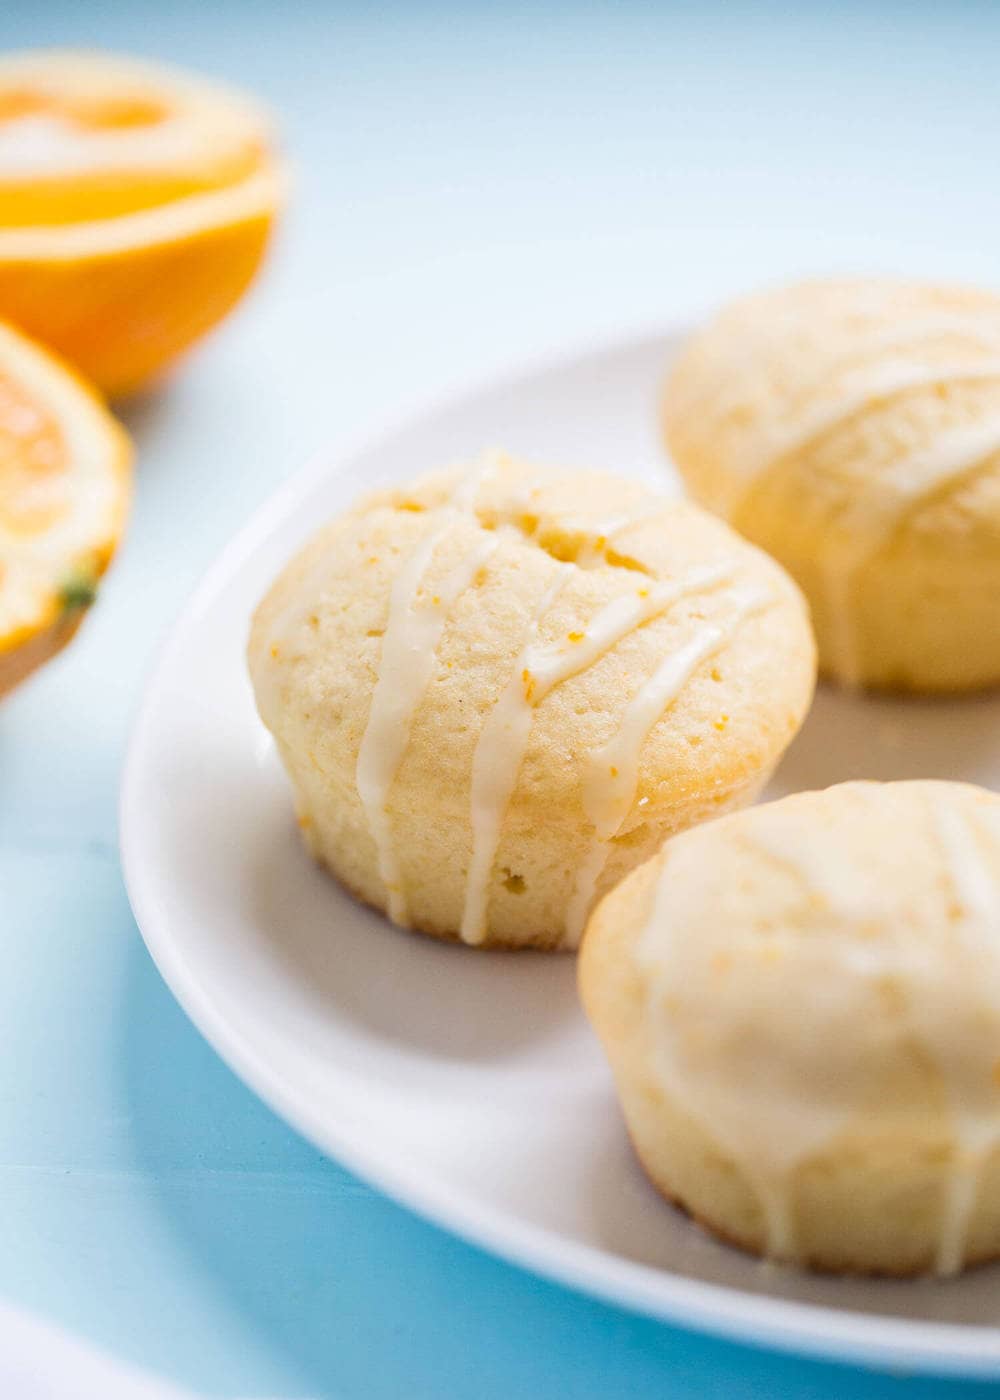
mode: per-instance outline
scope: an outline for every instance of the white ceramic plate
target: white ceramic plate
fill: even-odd
[[[664,482],[667,474],[654,434],[657,385],[677,337],[658,336],[612,346],[465,395],[293,480],[230,546],[202,583],[162,653],[134,733],[123,791],[122,840],[128,891],[148,946],[176,997],[222,1056],[277,1112],[363,1177],[441,1225],[535,1271],[649,1314],[753,1342],[898,1368],[1000,1375],[1000,1270],[984,1269],[947,1284],[830,1280],[758,1263],[704,1236],[649,1189],[626,1145],[608,1071],[577,1005],[571,957],[491,954],[442,945],[398,931],[352,901],[308,859],[299,845],[286,784],[254,709],[243,660],[249,613],[277,570],[314,527],[365,489],[497,444],[557,464],[602,466]],[[1000,701],[916,702],[861,701],[821,691],[807,725],[782,768],[776,791],[816,787],[851,777],[950,776],[1000,786]]]

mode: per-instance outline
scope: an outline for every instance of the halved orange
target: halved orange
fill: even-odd
[[[137,61],[91,53],[40,51],[0,58],[0,314],[59,351],[108,395],[128,393],[146,384],[233,307],[258,270],[283,194],[283,179],[266,115],[248,99],[218,86]]]
[[[131,448],[126,434],[97,396],[52,354],[0,322],[0,693],[4,694],[71,639],[96,594],[97,585],[113,555],[123,529],[130,491]]]

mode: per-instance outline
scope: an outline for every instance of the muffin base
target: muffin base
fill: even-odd
[[[491,950],[498,951],[572,954],[577,951],[561,940],[554,942],[541,937],[530,937],[521,939],[516,942],[489,937],[474,945],[464,941],[457,930],[446,929],[421,920],[400,924],[390,920],[385,905],[370,898],[343,878],[321,854],[315,853],[307,845],[306,849],[317,865],[336,882],[341,889],[358,903],[381,915],[390,926],[405,933],[432,937],[438,941],[473,951]]]
[[[847,1267],[808,1257],[787,1258],[766,1254],[747,1240],[728,1231],[675,1194],[671,1188],[658,1179],[639,1149],[632,1133],[626,1129],[629,1143],[636,1160],[649,1184],[666,1203],[704,1233],[721,1243],[763,1263],[794,1269],[828,1277],[887,1279],[902,1282],[936,1278],[932,1262],[923,1267],[895,1267],[859,1263]],[[976,1255],[963,1258],[961,1273],[1000,1262],[1000,1248]],[[948,1278],[937,1278],[939,1282],[948,1283]]]

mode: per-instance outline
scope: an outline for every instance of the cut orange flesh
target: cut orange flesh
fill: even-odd
[[[97,585],[113,555],[122,532],[129,494],[131,450],[125,433],[96,396],[70,371],[50,354],[0,322],[0,696],[70,640],[95,595]]]
[[[9,533],[26,535],[37,533],[54,524],[68,507],[65,473],[67,444],[58,423],[44,406],[36,405],[8,369],[0,368],[0,524]]]
[[[262,256],[284,190],[267,119],[253,103],[221,88],[135,61],[84,53],[42,52],[0,58],[0,312],[71,359],[106,392],[120,394],[143,386],[231,308],[251,281]]]

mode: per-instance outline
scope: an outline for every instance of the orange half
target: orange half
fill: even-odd
[[[128,393],[147,383],[231,309],[255,276],[267,244],[285,187],[267,117],[252,101],[220,87],[137,61],[86,53],[42,51],[0,58],[0,314],[57,349],[108,394]]]
[[[123,529],[129,496],[131,451],[127,435],[95,395],[51,354],[0,322],[0,692],[2,696],[70,640],[95,597],[97,587],[115,551]]]

